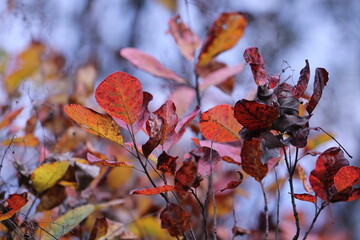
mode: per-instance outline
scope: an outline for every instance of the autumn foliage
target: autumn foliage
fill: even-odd
[[[153,57],[136,48],[125,48],[120,51],[120,55],[145,72],[172,82],[172,96],[155,110],[150,110],[149,103],[155,96],[143,90],[141,80],[123,71],[114,72],[101,81],[94,91],[85,91],[87,83],[80,78],[76,79],[76,84],[83,87],[73,89],[72,95],[60,100],[49,95],[47,101],[52,104],[39,106],[29,118],[22,135],[13,137],[12,122],[22,111],[23,107],[1,112],[0,129],[8,129],[2,144],[7,147],[36,148],[42,152],[35,168],[24,170],[17,164],[17,175],[20,195],[7,192],[1,205],[0,219],[9,236],[23,238],[30,229],[25,223],[32,220],[36,226],[30,234],[46,239],[55,239],[87,236],[91,239],[167,239],[171,237],[189,239],[210,239],[243,235],[258,236],[268,239],[270,235],[286,240],[289,236],[280,236],[279,225],[270,228],[269,197],[271,191],[265,188],[265,179],[269,179],[280,168],[285,168],[287,173],[285,178],[289,183],[289,200],[292,204],[295,231],[291,235],[295,239],[306,238],[312,229],[321,211],[332,203],[355,200],[360,197],[360,189],[356,186],[360,181],[360,167],[351,166],[342,146],[332,147],[321,153],[314,152],[310,131],[323,131],[318,127],[310,127],[310,120],[329,79],[328,72],[322,68],[315,69],[313,93],[309,96],[306,92],[310,79],[310,65],[307,59],[295,86],[283,81],[279,75],[267,74],[261,50],[255,47],[245,48],[243,54],[244,62],[234,66],[229,66],[216,60],[216,56],[232,48],[243,36],[248,20],[245,14],[237,12],[228,12],[220,15],[213,23],[203,43],[177,15],[169,20],[169,32],[178,46],[183,57],[189,61],[194,61],[194,81],[180,76],[164,66]],[[223,216],[232,216],[236,199],[241,195],[240,188],[245,180],[250,182],[256,180],[251,184],[260,184],[259,190],[264,199],[264,228],[248,230],[236,225],[216,224]],[[216,87],[226,92],[232,92],[234,77],[245,68],[249,67],[253,76],[252,84],[257,89],[254,96],[235,100],[233,105],[227,104],[217,105],[208,109],[202,109],[202,96],[208,87]],[[45,47],[42,43],[35,42],[17,58],[23,62],[8,75],[4,76],[3,83],[10,97],[14,95],[24,78],[32,76],[40,67],[44,58],[40,58]],[[306,217],[313,220],[310,226],[304,225],[299,221],[299,211],[296,205],[297,200],[306,201],[316,206],[316,215]],[[317,159],[313,170],[308,174],[300,167],[301,156],[310,155]],[[51,143],[46,142],[35,133],[37,123],[56,136]],[[302,182],[305,192],[294,192],[294,181]],[[183,148],[179,140],[191,142],[192,149]],[[96,106],[86,99],[95,97]],[[322,138],[322,142],[332,140],[333,136]],[[49,215],[57,215],[53,220],[45,220]],[[192,139],[185,135],[186,131],[192,135]],[[180,100],[174,97],[179,92]]]

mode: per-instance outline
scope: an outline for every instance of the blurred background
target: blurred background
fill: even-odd
[[[330,79],[327,86],[310,122],[310,126],[320,126],[332,133],[354,158],[349,160],[351,165],[360,166],[360,108],[357,104],[360,93],[360,0],[339,1],[335,0],[304,0],[300,1],[288,0],[212,0],[76,0],[0,0],[0,63],[5,72],[11,68],[11,59],[16,57],[34,41],[41,42],[59,54],[53,62],[62,69],[65,88],[70,94],[73,80],[84,66],[93,66],[96,85],[111,73],[117,71],[125,71],[140,79],[145,90],[153,94],[154,99],[150,104],[151,109],[157,109],[171,94],[168,82],[154,77],[135,68],[125,59],[120,56],[119,51],[125,47],[135,47],[155,57],[165,66],[189,81],[194,81],[193,63],[189,62],[182,57],[171,35],[167,33],[169,19],[177,14],[203,40],[210,26],[220,13],[230,11],[240,11],[247,14],[249,22],[243,37],[234,48],[217,57],[230,66],[243,61],[243,53],[246,47],[258,47],[264,58],[266,71],[276,74],[282,73],[281,81],[287,80],[291,85],[296,83],[301,69],[305,66],[305,58],[310,61],[311,75],[308,92],[312,92],[312,82],[316,66],[326,68]],[[315,231],[346,231],[354,239],[360,238],[360,226],[358,222],[358,214],[360,210],[360,201],[346,203],[337,203],[324,212]],[[203,96],[203,111],[217,104],[227,103],[232,105],[241,98],[247,97],[246,93],[256,90],[250,71],[247,69],[236,76],[234,91],[229,95],[211,87]],[[246,228],[252,228],[259,220],[246,210],[249,199],[238,198],[236,209],[238,224]],[[43,99],[52,92],[48,89],[32,91],[32,85],[25,82],[20,87],[21,91],[28,93],[32,100]],[[299,203],[300,208],[306,208],[304,219],[312,219],[314,208],[308,203]],[[309,158],[303,164],[308,173],[314,166],[315,160]],[[0,105],[6,104],[8,95],[4,89],[0,89]],[[337,144],[331,141],[319,146],[318,150],[322,151]],[[257,201],[261,195],[256,195],[255,191],[249,193],[251,201]],[[86,103],[90,107],[97,107],[94,98]],[[290,205],[283,204],[291,214]],[[321,239],[342,239],[329,237]],[[20,100],[30,103],[29,99]],[[257,204],[262,207],[262,200]]]

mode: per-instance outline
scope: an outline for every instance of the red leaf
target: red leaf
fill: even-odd
[[[262,151],[260,145],[262,140],[253,138],[253,139],[249,141],[247,140],[244,141],[241,152],[242,166],[243,170],[248,174],[253,177],[258,181],[260,182],[266,175],[268,171],[268,169],[267,164],[263,164],[261,161]]]
[[[336,147],[332,147],[323,152],[318,158],[316,162],[316,166],[309,176],[309,180],[312,187],[317,196],[326,201],[330,200],[336,192],[331,192],[331,188],[333,187],[334,183],[334,176],[339,170],[341,168],[349,165],[349,161],[345,159],[342,149]]]
[[[328,76],[328,72],[323,68],[317,68],[315,73],[315,77],[313,94],[306,108],[307,112],[310,114],[311,114],[318,103],[321,97],[323,89],[326,85],[329,79]]]
[[[100,166],[119,167],[129,167],[133,168],[134,166],[130,163],[123,161],[117,161],[113,160],[113,161],[107,159],[106,156],[103,155],[98,153],[87,153],[87,160],[92,164],[94,164]]]
[[[262,55],[258,52],[258,48],[254,47],[250,47],[245,50],[243,56],[246,62],[249,63],[254,77],[254,79],[257,85],[263,85],[269,82],[268,81],[268,80],[266,72],[264,67],[264,63]]]
[[[210,164],[212,164],[212,166],[213,170],[214,170],[221,159],[221,158],[217,151],[213,149],[206,147],[200,147],[198,148],[193,150],[189,153],[191,154],[198,157],[198,173],[203,177],[208,177],[210,174]]]
[[[156,168],[164,173],[167,173],[171,175],[174,175],[176,170],[176,159],[177,161],[178,157],[173,157],[169,155],[165,152],[162,152],[158,158],[157,164]]]
[[[314,196],[310,194],[304,193],[306,194],[294,194],[294,197],[299,200],[304,201],[313,202],[311,203],[316,203],[316,196]]]
[[[309,65],[308,60],[305,60],[306,64],[306,66],[301,70],[299,79],[297,84],[295,88],[291,89],[293,90],[292,92],[293,96],[297,98],[301,97],[304,93],[308,85],[309,80],[310,76],[310,69]]]
[[[163,186],[159,186],[155,188],[146,189],[142,190],[138,190],[131,193],[133,194],[148,195],[152,195],[159,194],[164,192],[173,191],[175,190],[174,186],[169,185],[165,185]]]
[[[221,190],[220,191],[222,192],[226,190],[234,189],[241,184],[241,183],[243,179],[243,174],[241,172],[237,171],[237,172],[239,175],[239,180],[237,181],[233,181],[229,182],[225,188]]]
[[[99,239],[104,236],[105,236],[108,230],[108,224],[105,217],[97,217],[93,227],[91,233],[89,240],[95,240]]]
[[[140,69],[149,73],[157,77],[176,81],[182,83],[186,83],[186,80],[182,78],[170,70],[165,67],[157,60],[153,57],[137,49],[133,48],[123,48],[120,52],[121,56],[122,56],[128,60],[134,65]]]
[[[191,157],[185,160],[183,164],[180,168],[175,174],[175,187],[177,195],[181,198],[185,198],[187,191],[191,188],[194,183],[196,179],[197,171],[198,166],[194,156],[191,156]]]
[[[142,146],[142,150],[145,157],[148,157],[155,148],[160,144],[162,137],[164,129],[164,121],[158,114],[152,113],[151,113],[148,120],[146,124],[146,129],[149,135],[149,140],[143,145]]]
[[[349,196],[345,201],[351,201],[356,200],[360,198],[360,188],[357,188],[353,190]]]
[[[143,95],[142,86],[138,79],[124,72],[115,72],[105,78],[105,80],[100,83],[95,92],[95,96],[96,100],[101,107],[108,113],[114,117],[120,119],[126,123],[126,124],[131,125],[136,122],[142,110],[143,99]]]
[[[173,17],[172,17],[169,22],[169,31],[171,35],[172,35],[176,42],[179,47],[182,54],[187,60],[192,61],[194,57],[195,50],[198,48],[201,43],[201,42],[200,38],[193,33],[188,27],[185,23],[182,22],[180,16],[178,15]]]
[[[247,20],[244,14],[237,12],[228,12],[220,15],[215,21],[211,27],[208,34],[199,56],[197,65],[201,67],[206,65],[210,63],[214,57],[220,53],[229,49],[233,47],[242,36],[245,28],[247,24]]]
[[[243,99],[238,101],[235,105],[234,110],[234,115],[238,122],[242,125],[249,130],[254,131],[259,131],[264,130],[270,128],[273,122],[279,115],[279,113],[276,107],[265,105],[254,101],[250,101]]]
[[[7,200],[6,200],[8,211],[5,213],[0,213],[0,222],[7,219],[11,218],[15,213],[19,212],[22,207],[27,204],[27,193],[25,192],[21,194],[10,194]]]
[[[345,189],[349,187],[351,187],[360,182],[360,168],[353,166],[345,166],[341,168],[340,168],[338,172],[335,174],[334,179],[334,183],[336,188],[338,192],[340,192]]]
[[[204,137],[211,141],[218,142],[227,142],[241,140],[238,134],[241,129],[241,125],[238,122],[234,117],[233,112],[233,108],[227,104],[222,105],[218,105],[205,112],[202,113],[199,124],[200,130]]]
[[[163,120],[163,128],[160,145],[161,144],[163,144],[168,136],[173,133],[174,130],[178,122],[178,117],[176,113],[176,108],[173,102],[169,100],[168,100],[157,110],[154,113],[160,116]]]
[[[161,227],[167,229],[170,235],[174,237],[175,236],[181,235],[190,228],[190,214],[178,205],[177,204],[169,203],[166,208],[162,211],[160,215],[161,223]]]

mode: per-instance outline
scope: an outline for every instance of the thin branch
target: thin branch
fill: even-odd
[[[196,73],[195,80],[195,87],[196,97],[197,103],[200,108],[201,105],[201,98],[200,94],[199,81],[199,77]]]
[[[207,229],[207,220],[206,211],[204,206],[198,197],[195,192],[191,187],[190,190],[192,194],[195,198],[199,205],[201,209],[201,213],[203,218],[203,223],[205,239],[207,239],[207,234],[208,236]]]
[[[279,239],[278,238],[279,228],[279,223],[280,201],[281,194],[280,193],[280,187],[278,181],[278,177],[276,168],[274,169],[275,175],[275,177],[277,189],[277,197],[276,214],[276,223],[275,240]]]
[[[306,239],[308,235],[311,231],[313,229],[314,225],[318,218],[321,212],[329,203],[330,202],[323,202],[320,208],[317,210],[313,220],[309,228],[305,234],[303,238],[303,240],[305,240]]]
[[[4,160],[8,150],[9,150],[14,141],[15,136],[13,136],[12,135],[11,140],[9,144],[5,150],[1,160],[0,167],[0,175],[1,177],[1,172],[3,165]]]
[[[263,184],[260,180],[259,184],[260,183],[263,195],[264,200],[264,204],[265,220],[265,240],[268,240],[269,234],[269,218],[268,209],[268,205],[265,189]]]
[[[345,148],[330,134],[323,129],[324,128],[319,127],[318,128],[334,140],[344,151],[350,158],[353,158],[353,156],[349,154]]]

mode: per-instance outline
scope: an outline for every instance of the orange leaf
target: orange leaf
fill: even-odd
[[[25,192],[21,194],[12,194],[8,196],[10,197],[6,200],[7,206],[7,207],[9,210],[8,212],[4,213],[0,213],[0,222],[2,221],[10,218],[22,208],[27,202],[27,193]]]
[[[86,130],[92,134],[106,138],[114,142],[123,145],[123,139],[119,127],[111,117],[111,116],[105,114],[101,114],[83,106],[75,104],[65,105],[64,109],[65,113]]]
[[[243,169],[246,173],[255,178],[256,181],[260,182],[266,175],[268,171],[268,169],[267,164],[263,164],[261,161],[262,152],[260,144],[261,144],[261,140],[253,138],[251,141],[247,140],[244,141],[241,152],[242,166]]]
[[[111,161],[107,160],[106,156],[103,155],[98,153],[87,153],[87,160],[92,164],[94,164],[100,166],[119,167],[128,167],[133,168],[134,166],[130,163],[123,161]]]
[[[182,22],[180,16],[178,15],[170,19],[169,24],[169,31],[171,35],[172,35],[176,42],[179,47],[182,54],[187,60],[192,61],[194,57],[195,50],[198,48],[201,43],[201,42],[200,38],[193,33],[188,27],[185,23]]]
[[[228,12],[220,15],[215,21],[210,29],[200,54],[197,65],[201,67],[206,65],[211,62],[214,57],[220,53],[233,47],[242,36],[245,28],[247,24],[247,20],[244,14],[237,12]]]
[[[175,187],[170,185],[163,185],[165,186],[161,186],[154,188],[146,189],[142,190],[138,190],[131,193],[133,194],[148,195],[152,195],[159,194],[164,192],[173,191],[175,190]]]
[[[0,129],[4,128],[5,127],[6,127],[11,124],[16,117],[22,112],[23,108],[22,106],[21,108],[14,110],[7,114],[8,115],[3,116],[1,121],[0,122]]]
[[[345,166],[341,168],[340,168],[338,172],[335,174],[334,179],[334,183],[337,190],[339,192],[349,187],[351,187],[360,182],[360,168],[353,166]]]
[[[138,119],[140,114],[142,110],[143,98],[143,94],[141,82],[136,78],[124,72],[115,72],[105,78],[105,80],[100,83],[95,92],[95,96],[96,100],[101,107],[109,114],[124,121],[126,124],[132,125]]]
[[[306,194],[294,194],[294,197],[299,200],[306,201],[314,203],[316,203],[316,196],[314,196],[310,194],[304,193]]]
[[[165,67],[157,60],[153,57],[137,49],[133,48],[123,48],[120,52],[121,56],[122,56],[128,60],[134,65],[140,69],[149,73],[157,77],[158,77],[171,80],[182,83],[186,83],[186,80],[182,78],[170,70]]]
[[[11,144],[13,144],[17,146],[26,147],[37,147],[39,144],[39,139],[36,137],[31,133],[29,134],[27,134],[21,137],[18,137],[5,140],[1,142],[3,145],[7,146]]]
[[[234,110],[230,105],[225,104],[223,105],[218,105],[205,112],[201,114],[201,116],[199,124],[200,130],[204,137],[215,142],[227,142],[239,140],[240,138],[238,134],[241,129],[241,126],[235,118],[233,114]]]
[[[251,131],[257,131],[264,130],[270,128],[274,120],[278,117],[279,113],[277,108],[263,104],[254,101],[250,101],[243,99],[238,101],[235,105],[234,110],[234,115],[238,122],[246,128]]]

